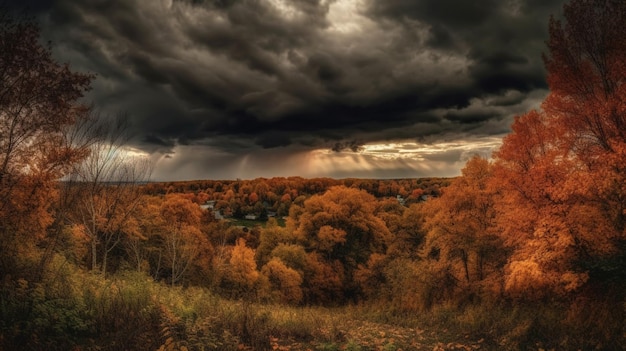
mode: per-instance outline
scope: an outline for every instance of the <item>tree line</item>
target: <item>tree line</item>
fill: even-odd
[[[338,185],[364,190],[377,198],[394,197],[400,197],[401,201],[407,205],[425,200],[426,198],[439,196],[441,188],[450,184],[450,178],[388,179],[343,179],[321,178],[307,179],[295,176],[291,177],[260,178],[249,180],[205,180],[149,183],[142,187],[142,193],[150,195],[162,195],[176,193],[195,194],[193,201],[202,204],[209,200],[213,202],[213,208],[228,216],[242,218],[247,214],[254,214],[258,216],[265,214],[269,211],[276,213],[280,217],[288,215],[291,204],[295,203],[300,205],[309,197],[316,194],[322,194],[330,188]]]

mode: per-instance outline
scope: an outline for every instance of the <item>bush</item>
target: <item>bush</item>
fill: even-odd
[[[132,349],[140,349],[149,346],[155,348],[158,335],[160,320],[160,313],[152,297],[153,288],[154,284],[150,278],[141,273],[126,273],[109,279],[104,279],[99,275],[84,274],[82,286],[82,294],[85,306],[87,306],[92,325],[91,331],[98,345],[106,349],[115,349],[122,346]]]
[[[0,287],[0,349],[34,349],[63,350],[73,347],[78,341],[87,336],[92,325],[87,308],[79,293],[75,288],[79,283],[75,276],[76,272],[74,267],[70,265],[61,257],[55,256],[47,271],[43,275],[43,279],[36,281],[30,281],[23,278],[12,280],[5,280]]]

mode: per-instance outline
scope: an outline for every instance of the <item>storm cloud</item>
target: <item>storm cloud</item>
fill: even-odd
[[[361,146],[409,139],[430,144],[453,139],[461,141],[500,136],[507,132],[513,116],[537,106],[547,91],[541,53],[545,50],[548,16],[560,13],[563,1],[509,0],[196,0],[136,0],[84,1],[58,0],[50,2],[26,1],[41,20],[45,39],[52,40],[55,56],[75,69],[98,74],[88,99],[105,112],[125,111],[131,119],[137,136],[133,146],[154,155],[176,155],[180,167],[185,160],[194,163],[189,178],[229,177],[227,173],[211,174],[210,169],[231,164],[250,155],[275,163],[312,150],[333,150],[337,153],[359,154],[368,149]],[[458,172],[458,154],[448,159]],[[350,172],[330,172],[329,176],[350,176]],[[374,173],[370,176],[392,176],[393,172]],[[187,150],[196,153],[193,157],[181,154]],[[396,174],[411,174],[410,167]],[[161,178],[168,178],[168,172],[163,168]],[[263,168],[261,160],[253,165]],[[177,173],[175,179],[187,178]]]

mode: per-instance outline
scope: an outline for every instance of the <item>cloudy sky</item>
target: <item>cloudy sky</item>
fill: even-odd
[[[560,15],[564,0],[92,0],[20,1],[19,6],[28,5],[40,20],[45,38],[53,42],[54,56],[75,70],[98,74],[87,99],[106,114],[126,113],[131,120],[135,137],[132,146],[135,151],[147,154],[155,163],[154,180],[255,178],[274,176],[392,178],[457,175],[464,162],[475,153],[489,155],[508,131],[513,117],[538,106],[547,93],[542,59],[550,14]]]

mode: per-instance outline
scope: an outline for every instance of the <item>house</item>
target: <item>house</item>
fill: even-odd
[[[257,216],[253,214],[247,214],[246,216],[245,214],[245,219],[250,220],[256,220],[257,218]]]
[[[399,204],[403,205],[404,206],[406,201],[401,195],[397,195],[396,198]]]
[[[200,205],[200,207],[204,210],[209,210],[209,209],[213,210],[215,206],[216,202],[215,200],[210,200],[212,201],[206,201],[205,204]]]

